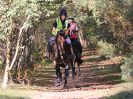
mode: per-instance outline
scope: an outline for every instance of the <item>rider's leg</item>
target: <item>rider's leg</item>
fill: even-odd
[[[52,47],[51,49],[52,45],[53,40],[54,42],[55,36],[51,35],[51,37],[49,39],[47,47],[47,53],[46,58],[47,56],[49,60],[50,59],[50,55],[51,51]]]
[[[50,59],[50,42],[48,42],[46,55],[46,58]]]
[[[69,36],[67,37],[66,38],[66,42],[70,45],[71,49],[71,52],[73,56],[74,54],[74,50],[73,49],[72,42]]]

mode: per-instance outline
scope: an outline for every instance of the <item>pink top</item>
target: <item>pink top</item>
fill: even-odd
[[[69,30],[70,28],[70,34],[71,38],[77,38],[77,34],[75,33],[73,33],[73,31],[77,31],[78,29],[77,25],[75,24],[77,23],[71,23],[70,26]]]

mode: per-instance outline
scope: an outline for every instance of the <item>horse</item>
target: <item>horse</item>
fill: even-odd
[[[68,42],[68,37],[66,41],[65,37],[65,33],[63,31],[59,31],[61,32],[58,32],[56,37],[55,38],[55,43],[52,45],[51,50],[51,55],[50,53],[51,59],[52,59],[55,66],[56,74],[57,78],[56,79],[56,86],[58,86],[62,85],[62,81],[63,83],[63,87],[66,87],[68,82],[67,81],[69,74],[69,70],[71,66],[72,68],[72,76],[74,77],[76,73],[75,72],[74,62],[74,58],[72,53],[71,46]],[[61,67],[63,67],[65,69],[64,76],[64,81],[62,78],[62,74],[60,68]]]
[[[81,53],[82,53],[82,48],[81,45],[79,41],[76,41],[75,43],[74,39],[71,39],[72,42],[72,48],[73,48],[74,55],[77,57],[74,59],[74,67],[75,67],[76,64],[77,63],[77,66],[78,66],[78,76],[80,76],[81,75],[81,71],[80,71],[80,64],[81,64]],[[75,71],[74,69],[73,71]],[[80,49],[80,51],[79,50]],[[80,47],[80,48],[79,47]],[[74,68],[75,69],[75,68]]]

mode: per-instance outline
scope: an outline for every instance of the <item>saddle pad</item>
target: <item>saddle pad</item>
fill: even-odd
[[[56,43],[56,41],[51,41],[50,44],[50,46],[54,46],[52,45]]]
[[[69,37],[67,39],[66,37],[66,42],[69,44],[71,44],[71,41]]]
[[[50,38],[49,42],[54,41],[57,39],[54,37],[50,37]]]

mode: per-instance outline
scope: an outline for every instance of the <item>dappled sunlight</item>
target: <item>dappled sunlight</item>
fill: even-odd
[[[123,82],[122,80],[121,82],[121,71],[119,65],[115,60],[111,59],[106,59],[98,55],[90,54],[94,51],[85,51],[82,58],[84,62],[83,63],[81,66],[81,76],[75,76],[77,77],[73,80],[72,81],[71,75],[72,71],[70,69],[70,75],[68,81],[68,88],[66,89],[72,90],[74,88],[78,88],[85,89],[86,87],[88,88],[102,86],[111,86],[115,84],[119,84]],[[38,86],[49,87],[48,90],[52,90],[51,89],[55,91],[59,90],[61,88],[55,88],[54,83],[55,77],[55,70],[54,68],[50,68],[54,66],[48,67],[50,66],[43,66],[36,70],[34,74],[32,76],[32,85]],[[76,71],[78,74],[78,68],[76,65]],[[63,68],[62,70],[62,74],[64,72]],[[84,56],[85,55],[87,56]]]
[[[61,99],[74,99],[103,99],[107,98],[112,99],[123,98],[123,99],[127,98],[132,99],[133,84],[128,82],[133,80],[133,49],[133,0],[0,0],[0,85],[0,99]],[[128,89],[132,88],[130,91],[124,91]],[[37,98],[33,96],[37,94]],[[129,85],[127,89],[128,83]]]

